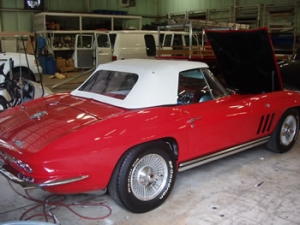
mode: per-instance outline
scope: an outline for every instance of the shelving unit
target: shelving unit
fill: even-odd
[[[192,28],[198,30],[213,28],[225,28],[244,29],[249,29],[249,27],[248,25],[240,24],[229,22],[221,22],[204,20],[188,19],[180,19],[176,18],[178,19],[171,19],[167,20],[167,22],[169,25],[182,24],[190,24],[194,27]]]
[[[204,11],[193,11],[172,13],[168,13],[168,19],[181,23],[185,21],[189,22],[191,19],[193,24],[201,23],[203,28],[207,28],[212,26],[219,27],[221,23],[223,25],[227,23],[230,27],[230,24],[241,24],[250,28],[268,27],[275,49],[275,53],[280,54],[292,55],[296,50],[298,46],[297,40],[300,41],[300,34],[298,22],[299,18],[298,11],[300,7],[300,2],[290,3],[266,4],[260,4],[238,5],[236,0],[233,7],[218,9],[211,9]],[[210,22],[213,21],[213,24]]]
[[[292,55],[296,49],[297,27],[297,4],[286,4],[282,5],[264,5],[264,15],[265,25],[267,25],[272,39],[276,54],[285,54]]]
[[[128,28],[128,22],[133,20],[138,22],[137,30],[142,28],[142,17],[140,16],[117,15],[111,14],[103,15],[105,14],[88,14],[66,13],[43,12],[39,13],[33,15],[33,27],[34,31],[42,31],[50,29],[59,30],[93,30],[90,28],[97,29],[104,29],[111,30],[120,29],[124,29]],[[51,24],[58,25],[59,29],[56,27],[51,27]]]
[[[207,15],[206,19],[209,21],[213,21],[221,23],[230,23],[234,22],[233,13],[233,9],[230,7],[226,8],[220,9],[213,9],[207,10]]]
[[[46,31],[38,31],[37,30],[36,35],[45,38],[46,42],[46,45],[43,52],[44,55],[50,54],[56,57],[70,58],[72,55],[74,50],[75,40],[75,36],[81,32],[79,31],[58,30],[52,31],[48,30]]]
[[[42,36],[46,41],[47,46],[45,48],[42,54],[46,55],[50,54],[54,56],[55,58],[60,57],[67,59],[71,58],[74,50],[75,38],[76,34],[90,32],[93,30],[120,30],[128,28],[130,21],[135,21],[138,25],[137,29],[142,29],[142,17],[140,16],[116,15],[125,13],[121,11],[111,11],[110,14],[102,14],[92,13],[88,14],[68,13],[63,13],[47,12],[37,13],[33,15],[33,29],[37,36]],[[106,11],[100,11],[103,13],[108,13],[107,9]]]
[[[234,15],[235,21],[236,23],[245,24],[249,25],[249,28],[257,28],[261,26],[261,9],[260,5],[255,5],[251,6],[243,6],[235,7],[235,17]]]

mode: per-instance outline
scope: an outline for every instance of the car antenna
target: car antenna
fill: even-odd
[[[21,108],[24,109],[24,105],[23,92],[24,84],[23,82],[22,69],[20,65],[19,70],[19,74],[20,74],[19,80],[21,100]],[[19,59],[20,64],[21,64],[21,58],[20,45],[18,40],[17,44],[18,43]],[[22,35],[21,37],[21,41],[24,42],[24,40]],[[24,50],[25,51],[26,51],[25,47]],[[27,59],[27,63],[28,65],[28,61]],[[24,44],[23,42],[23,47],[24,45]],[[26,52],[25,53],[26,55]],[[26,56],[27,58],[27,55]]]

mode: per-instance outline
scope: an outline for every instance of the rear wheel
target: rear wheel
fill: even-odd
[[[289,151],[293,146],[296,141],[298,136],[299,126],[299,114],[297,110],[295,109],[288,109],[283,115],[279,121],[274,131],[271,136],[270,140],[267,146],[271,151],[279,153],[283,153]]]
[[[130,211],[138,213],[141,213],[149,211],[157,207],[163,203],[170,193],[174,184],[176,174],[175,159],[167,144],[163,142],[151,142],[133,148],[121,159],[112,176],[108,189],[111,196],[116,202]]]

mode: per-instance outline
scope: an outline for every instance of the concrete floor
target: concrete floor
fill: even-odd
[[[92,72],[88,70],[82,70],[77,72],[61,73],[61,74],[66,76],[66,78],[64,79],[52,78],[56,76],[52,75],[43,75],[43,84],[51,89],[54,93],[61,92],[69,91],[73,90],[79,86],[84,80],[88,78],[88,77]]]
[[[264,147],[255,148],[178,174],[173,191],[164,204],[153,211],[143,214],[133,214],[116,205],[108,195],[68,195],[51,211],[62,225],[98,224],[109,225],[144,225],[161,224],[184,225],[291,225],[300,224],[300,181],[299,177],[300,167],[300,137],[292,150],[284,154],[278,154],[267,151]],[[38,204],[19,195],[14,191],[5,178],[0,177],[0,222],[19,220],[24,213]],[[31,190],[27,193],[34,198],[42,201],[52,194],[39,190]],[[39,207],[28,212],[24,218],[28,218],[32,215],[43,213],[43,208]],[[79,84],[73,81],[72,84],[62,86],[54,92],[57,92]],[[62,204],[74,204],[71,208],[81,216],[76,215]],[[19,192],[25,195],[24,191],[19,185],[11,185]],[[51,86],[59,80],[48,80],[47,85]],[[41,216],[29,220],[46,221]],[[87,203],[88,205],[74,206],[78,203]],[[62,199],[56,197],[53,201],[58,201]],[[103,206],[98,205],[90,206],[101,202]],[[51,208],[47,205],[46,212]],[[111,214],[108,213],[111,208]]]

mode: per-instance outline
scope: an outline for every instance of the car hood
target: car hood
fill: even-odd
[[[27,151],[32,153],[40,150],[45,146],[54,141],[64,136],[74,132],[84,127],[92,124],[98,121],[104,120],[124,111],[123,109],[97,102],[92,100],[73,97],[68,94],[64,95],[55,95],[28,102],[24,104],[24,107],[15,107],[7,110],[0,114],[0,147],[20,152]]]
[[[267,28],[259,28],[261,29],[247,30],[223,30],[219,31],[215,30],[207,30],[206,34],[216,56],[220,66],[227,86],[238,91],[240,93],[262,93],[282,90],[283,88],[282,82],[270,37]]]

